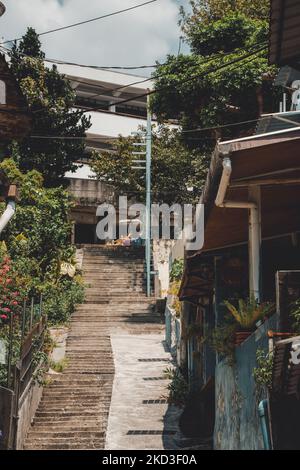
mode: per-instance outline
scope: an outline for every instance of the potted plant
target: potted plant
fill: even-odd
[[[224,301],[224,303],[230,313],[238,324],[239,328],[235,333],[235,345],[238,346],[243,342],[251,335],[255,328],[255,324],[259,321],[267,317],[274,309],[274,304],[268,302],[260,303],[253,297],[247,300],[239,299],[237,303],[237,307],[228,301]]]

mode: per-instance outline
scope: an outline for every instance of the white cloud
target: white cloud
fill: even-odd
[[[153,63],[157,60],[163,60],[167,53],[177,53],[180,31],[178,25],[178,12],[179,4],[187,4],[187,0],[178,1],[174,0],[161,0],[157,2],[126,13],[75,28],[41,37],[43,47],[47,57],[100,65],[136,65]],[[7,10],[5,14],[0,20],[0,28],[1,36],[6,40],[21,36],[28,26],[33,26],[39,32],[66,25],[132,6],[143,2],[141,0],[66,0],[62,2],[58,0],[4,0]]]

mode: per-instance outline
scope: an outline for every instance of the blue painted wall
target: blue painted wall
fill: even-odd
[[[237,450],[259,450],[263,449],[263,442],[258,413],[258,405],[261,400],[266,397],[266,392],[257,389],[253,376],[253,370],[256,366],[256,352],[258,348],[268,351],[268,344],[267,331],[270,329],[276,330],[277,319],[274,315],[270,320],[266,322],[240,346],[236,350],[236,361],[234,366],[228,365],[226,359],[217,364],[215,377],[216,383],[216,418],[214,438],[214,445],[215,449]]]

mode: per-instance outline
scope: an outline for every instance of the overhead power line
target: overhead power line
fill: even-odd
[[[204,131],[221,129],[253,123],[269,118],[266,116],[262,116],[264,117],[259,117],[255,119],[245,121],[241,121],[234,123],[212,126],[213,127],[200,128],[184,130],[177,130],[181,134],[193,132],[197,132]],[[71,139],[77,140],[81,140],[87,137],[69,136],[44,136],[34,135],[29,138],[36,139],[46,139],[73,140]],[[118,140],[120,137],[104,137],[100,137],[90,139],[94,141],[104,142],[112,140]],[[215,138],[211,138],[204,137],[206,138],[198,138],[195,140],[215,140]]]
[[[123,85],[119,87],[109,88],[102,85],[93,85],[93,87],[98,88],[105,91],[107,94],[118,91],[144,83],[159,78],[166,76],[170,73],[168,72],[159,74],[155,77],[142,78],[142,79],[131,83],[127,85]],[[236,49],[233,51],[225,53],[223,52],[215,54],[194,65],[191,66],[191,68],[195,68],[205,63],[209,63],[214,60],[218,58],[225,57],[234,53],[238,53],[238,51],[245,49]],[[63,61],[52,59],[45,58],[45,61],[48,62],[62,65],[71,64],[71,63]],[[72,81],[82,84],[91,86],[91,83],[87,81],[79,79],[75,79]],[[90,99],[95,98],[104,94],[105,93],[100,92],[89,97]],[[88,68],[102,69],[106,69],[106,67],[96,66],[90,66]],[[263,43],[255,43],[251,47],[261,46]],[[0,50],[1,48],[7,52],[10,52],[10,50],[0,45]],[[161,66],[167,65],[168,62],[160,64],[156,64],[156,67]],[[23,53],[20,54],[24,57],[28,57],[32,58],[31,56]],[[74,63],[73,65],[85,67],[89,66]],[[139,66],[140,68],[145,67],[151,67],[149,66]]]
[[[253,120],[242,121],[234,123],[227,124],[214,126],[202,128],[188,129],[182,130],[181,133],[190,133],[207,131],[211,130],[215,130],[219,129],[232,127],[235,126],[244,125],[252,123],[259,121],[257,120],[267,119],[267,117],[260,117],[262,118],[251,119]]]
[[[154,77],[150,77],[133,82],[127,85],[125,85],[115,88],[107,88],[106,91],[107,94],[122,90],[141,84],[145,83],[149,81],[153,81],[158,78],[164,77],[169,75],[169,72],[166,72],[159,74]],[[204,59],[203,61],[198,62],[198,63],[191,66],[193,69],[202,65],[202,64],[206,64],[211,62],[218,58],[227,56],[232,54],[234,52],[229,52],[225,53],[219,53]],[[89,99],[95,98],[103,95],[103,93],[100,93],[89,96]],[[79,81],[75,79],[74,81],[76,82],[85,84],[90,85],[90,83],[82,81]],[[168,64],[166,63],[162,64],[159,64],[162,66]],[[101,86],[100,86],[100,88],[106,88]],[[258,45],[259,44],[254,44],[254,46]],[[237,51],[236,49],[235,54]]]
[[[38,33],[38,36],[41,36],[46,35],[64,30],[70,29],[76,27],[103,19],[114,16],[134,10],[153,3],[157,2],[159,0],[149,0],[149,1],[120,10],[107,14],[97,17],[64,26],[53,29],[40,33]],[[22,40],[22,36],[14,39],[3,42],[3,44],[5,44],[13,42]]]
[[[163,63],[158,63],[150,65],[146,65],[128,66],[129,65],[121,66],[112,65],[108,66],[96,65],[95,64],[91,65],[74,62],[69,61],[65,60],[56,59],[45,57],[43,61],[55,64],[62,65],[74,66],[82,68],[88,68],[98,70],[114,69],[123,70],[132,70],[152,68],[156,68],[162,65],[166,65]],[[3,46],[6,43],[0,43],[0,48],[6,53],[11,53],[11,48]],[[18,53],[24,57],[29,57],[32,59],[35,58],[30,55],[18,52]],[[37,59],[40,60],[42,59]]]
[[[225,68],[238,63],[248,58],[250,58],[249,62],[255,59],[257,54],[265,50],[268,46],[264,46],[254,51],[236,59],[230,62],[227,62],[212,69],[202,73],[190,76],[184,80],[178,82],[178,83],[170,85],[166,85],[136,96],[130,98],[115,102],[114,105],[119,106],[117,105],[123,104],[143,98],[157,93],[163,91],[169,90],[170,88],[174,89],[178,86],[183,85],[192,81],[196,79],[204,77],[212,73],[215,73]],[[88,108],[82,112],[85,113],[94,111],[101,110],[101,107]]]

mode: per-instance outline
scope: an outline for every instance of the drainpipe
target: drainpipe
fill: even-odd
[[[14,200],[9,200],[7,204],[7,206],[4,212],[0,218],[0,235],[14,215],[16,208],[16,204]]]
[[[229,185],[232,172],[232,167],[230,157],[223,158],[223,170],[218,192],[215,202],[216,206],[226,208],[248,209],[250,211],[249,220],[249,277],[250,293],[254,296],[257,301],[260,301],[260,258],[261,234],[260,213],[258,204],[254,202],[244,201],[246,202],[225,200],[226,193]]]

